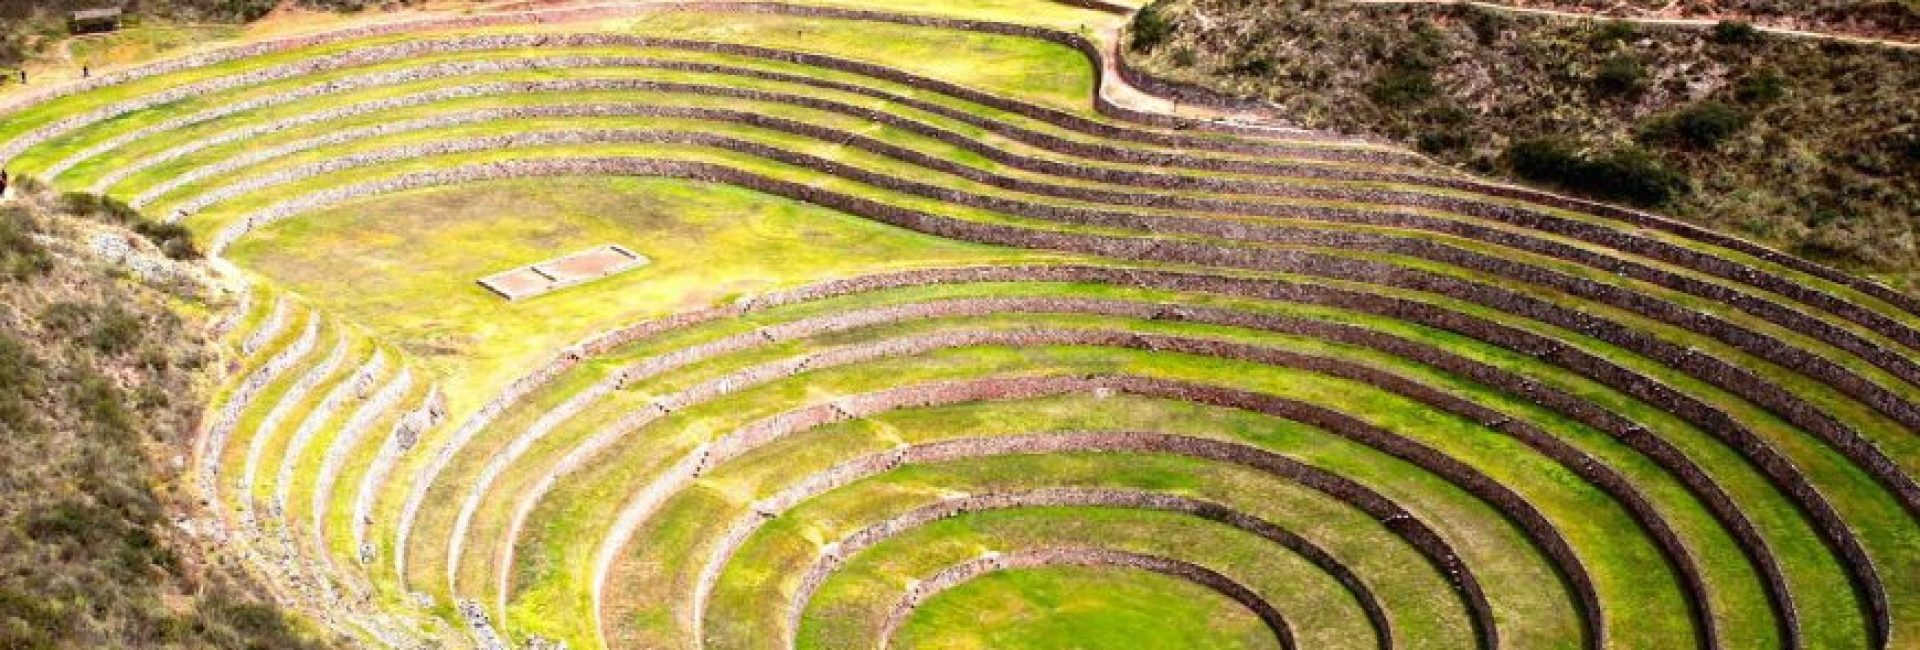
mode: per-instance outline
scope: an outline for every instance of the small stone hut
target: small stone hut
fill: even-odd
[[[68,27],[71,34],[83,34],[109,32],[116,31],[120,28],[123,10],[117,7],[90,9],[71,12],[68,19]]]

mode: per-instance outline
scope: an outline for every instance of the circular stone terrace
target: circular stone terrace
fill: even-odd
[[[1259,107],[1142,77],[1111,55],[1134,8],[1125,2],[794,0],[496,5],[461,14],[412,13],[196,53],[0,99],[0,159],[8,170],[68,192],[91,192],[187,229],[233,269],[236,297],[214,324],[233,360],[192,452],[207,519],[285,605],[369,646],[513,648],[1537,648],[1915,647],[1920,631],[1920,299],[1735,238],[1652,215],[1469,178],[1390,145],[1289,128]]]

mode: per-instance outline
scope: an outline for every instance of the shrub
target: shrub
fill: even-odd
[[[41,381],[38,362],[22,342],[4,332],[0,332],[0,433],[11,436],[42,432],[44,426],[33,416],[36,410],[33,406],[34,395],[40,390]]]
[[[1756,42],[1759,38],[1759,31],[1750,23],[1732,20],[1722,20],[1713,27],[1711,38],[1714,42],[1725,44],[1744,44]]]
[[[1685,177],[1662,164],[1649,153],[1635,149],[1623,149],[1604,156],[1588,156],[1566,141],[1552,138],[1535,138],[1515,142],[1507,152],[1508,164],[1516,175],[1530,180],[1559,186],[1603,199],[1616,200],[1642,205],[1658,205],[1669,201],[1686,183]]]
[[[1627,21],[1611,20],[1600,24],[1588,37],[1588,44],[1592,49],[1603,51],[1611,48],[1622,42],[1629,41],[1639,38],[1641,34],[1639,27],[1635,24]]]
[[[1131,34],[1130,46],[1134,51],[1145,52],[1150,51],[1162,44],[1172,35],[1172,25],[1163,14],[1158,2],[1143,7],[1135,16],[1131,23],[1129,30]]]
[[[1375,103],[1385,107],[1400,108],[1415,105],[1428,99],[1438,93],[1431,72],[1394,67],[1380,71],[1368,89],[1368,95]]]
[[[1467,133],[1463,130],[1451,128],[1442,128],[1424,132],[1419,135],[1416,146],[1423,152],[1428,153],[1438,153],[1467,150],[1472,142]]]
[[[49,330],[70,336],[103,354],[115,356],[131,351],[144,339],[144,324],[139,316],[112,302],[97,305],[75,302],[60,302],[49,306],[40,315],[41,322]]]
[[[1465,22],[1479,43],[1483,45],[1490,45],[1497,41],[1500,34],[1509,26],[1510,20],[1503,14],[1495,10],[1485,8],[1474,5],[1457,5],[1463,8]]]
[[[203,255],[193,241],[191,231],[180,225],[141,220],[134,225],[134,230],[151,241],[169,258],[177,260],[199,259]]]
[[[1270,59],[1262,57],[1253,57],[1241,61],[1226,69],[1227,74],[1238,76],[1253,76],[1258,77],[1270,75],[1274,70],[1274,65]]]
[[[1645,88],[1648,76],[1644,65],[1638,57],[1623,54],[1610,57],[1602,62],[1592,78],[1591,87],[1598,93],[1608,95],[1628,95],[1637,93]]]
[[[1721,102],[1708,100],[1651,120],[1642,130],[1642,138],[1648,141],[1702,148],[1711,147],[1742,129],[1750,122],[1750,118],[1744,111]]]
[[[1659,162],[1652,154],[1636,149],[1622,149],[1602,158],[1590,161],[1584,178],[1577,181],[1575,187],[1584,189],[1598,196],[1649,206],[1665,204],[1687,185],[1685,176]]]
[[[1767,68],[1750,73],[1735,82],[1733,93],[1735,99],[1742,103],[1756,105],[1770,104],[1784,97],[1786,80],[1777,70]]]
[[[82,192],[68,192],[61,195],[59,205],[62,210],[75,215],[94,217],[121,224],[130,224],[139,222],[142,218],[137,211],[120,201],[100,195]]]
[[[51,258],[43,246],[31,237],[31,218],[23,211],[16,208],[9,208],[0,212],[0,279],[25,279],[45,273],[51,266]]]
[[[1583,162],[1582,156],[1567,142],[1551,138],[1531,138],[1517,141],[1510,145],[1506,155],[1509,165],[1517,175],[1530,180],[1557,183],[1576,175]]]
[[[1171,57],[1171,62],[1178,67],[1189,68],[1193,66],[1197,63],[1198,59],[1196,52],[1190,47],[1183,47],[1176,50]]]

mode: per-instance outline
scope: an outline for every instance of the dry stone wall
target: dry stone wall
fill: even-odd
[[[201,439],[199,454],[201,489],[209,503],[217,503],[219,491],[217,483],[226,445],[234,429],[238,426],[244,412],[266,387],[311,352],[318,342],[321,317],[317,313],[309,312],[302,333],[284,349],[270,358],[250,374],[229,394]]]
[[[1086,488],[1044,488],[1021,492],[995,492],[939,501],[871,525],[837,541],[829,542],[816,562],[802,576],[788,603],[787,629],[790,637],[796,634],[814,595],[846,562],[872,546],[934,521],[981,511],[1041,507],[1096,507],[1177,512],[1239,529],[1262,538],[1311,563],[1337,581],[1360,604],[1382,649],[1393,647],[1391,627],[1376,598],[1353,571],[1317,545],[1277,525],[1219,503],[1168,494],[1134,490]]]
[[[1820,436],[1893,491],[1912,512],[1920,512],[1920,487],[1877,447],[1834,418],[1743,367],[1666,342],[1607,319],[1573,310],[1518,291],[1388,264],[1312,253],[1224,248],[1207,243],[1130,238],[1034,230],[1025,228],[963,221],[713,165],[632,158],[588,158],[491,163],[405,175],[401,177],[319,192],[266,208],[223,231],[220,241],[230,241],[251,227],[354,196],[467,181],[526,176],[627,173],[728,183],[834,208],[896,226],[965,241],[1173,263],[1310,274],[1326,278],[1379,284],[1453,297],[1584,334],[1653,359],[1761,405],[1790,422]],[[1550,279],[1537,273],[1514,279],[1539,283]]]

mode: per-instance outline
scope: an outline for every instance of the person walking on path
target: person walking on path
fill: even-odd
[[[6,197],[9,184],[9,178],[8,174],[4,169],[0,169],[0,199],[4,199]]]

